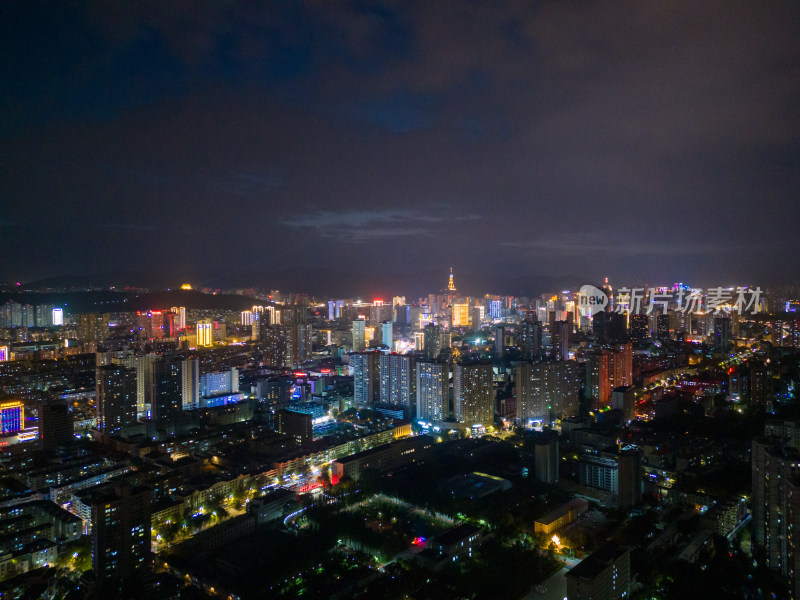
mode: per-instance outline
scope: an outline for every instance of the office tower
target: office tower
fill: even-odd
[[[521,426],[527,426],[535,422],[548,424],[560,418],[577,415],[579,394],[581,383],[577,361],[551,361],[518,364],[515,369],[516,395],[517,399],[516,416]]]
[[[489,304],[490,309],[489,312],[492,319],[500,319],[501,317],[502,303],[498,300],[491,300]]]
[[[13,400],[0,403],[0,434],[8,434],[15,433],[24,429],[25,425],[24,405],[21,401]]]
[[[213,323],[209,320],[205,320],[197,322],[197,347],[209,347],[213,345]]]
[[[393,349],[393,326],[391,321],[384,321],[381,325],[381,345],[389,347],[387,348]]]
[[[368,351],[364,352],[350,354],[350,364],[354,374],[354,402],[356,406],[363,407],[372,407],[375,401],[380,401],[380,380],[379,361],[380,353],[373,351]]]
[[[650,336],[649,325],[649,318],[647,315],[637,314],[631,314],[629,317],[629,333],[631,341],[640,345],[646,343]]]
[[[534,450],[534,475],[536,480],[548,484],[557,484],[559,479],[559,455],[558,436],[554,432],[542,433],[535,441]]]
[[[715,317],[714,320],[714,340],[713,338],[714,350],[717,352],[727,352],[731,343],[731,319],[727,317]]]
[[[185,330],[186,326],[186,311],[185,307],[180,307],[174,306],[169,310],[175,314],[175,324],[178,330],[181,331]]]
[[[181,404],[182,410],[190,410],[199,406],[200,388],[199,359],[190,357],[182,360],[181,365],[181,394],[182,400]]]
[[[751,496],[753,545],[761,549],[764,565],[788,578],[792,597],[800,597],[800,541],[795,533],[800,527],[800,486],[798,480],[798,469],[800,465],[800,453],[797,449],[783,445],[778,438],[761,437],[753,441],[751,458],[752,492]]]
[[[623,422],[626,423],[632,420],[635,415],[635,390],[634,386],[619,386],[612,389],[611,394],[611,404],[614,409],[618,409],[622,411]]]
[[[441,421],[447,419],[449,412],[449,391],[450,369],[449,364],[443,361],[419,361],[416,366],[416,402],[418,419],[429,421]]]
[[[149,565],[151,550],[150,534],[151,530],[150,490],[132,487],[124,482],[120,482],[110,489],[93,497],[91,501],[92,541],[92,565],[96,578],[107,585],[118,586]]]
[[[137,312],[138,327],[140,337],[147,339],[161,339],[165,336],[164,325],[164,314],[160,311],[149,311],[145,313]]]
[[[90,313],[88,314],[82,314],[78,315],[78,329],[77,333],[79,338],[82,342],[102,342],[106,340],[108,335],[109,317],[108,313],[102,314]]]
[[[403,407],[405,418],[413,418],[416,412],[415,408],[416,396],[415,357],[410,354],[401,355],[394,353],[381,354],[379,358],[380,382],[380,402]]]
[[[569,344],[572,324],[568,321],[556,321],[552,329],[552,356],[560,360],[569,360]]]
[[[352,349],[354,353],[363,352],[366,348],[366,323],[363,319],[359,319],[352,322]]]
[[[309,413],[298,412],[290,409],[282,409],[277,412],[276,419],[276,429],[279,433],[291,437],[300,448],[305,448],[310,445],[313,440],[313,415]]]
[[[120,432],[126,427],[136,423],[137,419],[137,370],[117,364],[110,364],[96,367],[96,405],[97,429],[105,434],[113,435]]]
[[[462,327],[470,327],[470,307],[468,303],[456,303],[451,306],[452,324],[453,328]]]
[[[454,409],[455,419],[459,422],[475,425],[479,424],[487,427],[494,424],[494,408],[493,369],[490,362],[473,362],[471,363],[460,363],[455,366],[454,375]]]
[[[658,340],[662,341],[666,341],[670,339],[670,318],[669,314],[662,314],[657,316],[656,321],[656,329],[657,333],[656,336]]]
[[[641,504],[642,494],[642,453],[638,447],[631,445],[623,448],[620,452],[618,458],[618,481],[617,502],[621,508],[632,508]]]
[[[610,542],[596,551],[566,573],[567,587],[567,599],[572,600],[623,600],[629,596],[630,578],[630,549],[617,546]]]
[[[70,443],[74,440],[74,420],[65,401],[50,401],[40,404],[38,413],[39,445],[44,451],[52,451],[63,445]]]

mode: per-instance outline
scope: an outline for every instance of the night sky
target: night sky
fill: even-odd
[[[572,280],[576,286],[608,275],[615,282],[711,285],[795,283],[800,273],[800,2],[449,2],[419,2],[215,3],[175,2],[0,2],[0,280],[29,282],[50,277],[128,273],[132,283],[192,281],[195,285],[288,287],[330,293],[417,293],[444,285],[451,264],[462,290],[519,293]]]

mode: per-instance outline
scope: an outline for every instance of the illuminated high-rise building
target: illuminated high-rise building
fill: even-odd
[[[666,341],[670,339],[670,318],[669,314],[659,314],[656,319],[656,336],[658,340],[662,341]]]
[[[137,373],[135,369],[116,364],[97,366],[96,371],[96,398],[95,402],[97,423],[97,429],[106,434],[112,435],[118,433],[126,427],[136,423],[137,419]]]
[[[240,317],[240,322],[242,326],[251,326],[253,321],[253,313],[248,310],[241,312]]]
[[[213,323],[208,320],[197,322],[197,347],[208,347],[213,345],[213,330],[212,332]]]
[[[366,332],[365,334],[366,322],[362,319],[358,319],[352,322],[352,340],[353,338],[352,346],[353,352],[363,352],[366,347]]]
[[[78,315],[78,336],[81,341],[86,342],[101,342],[106,340],[108,336],[109,316],[107,313],[103,314],[90,313]]]
[[[516,366],[515,373],[517,404],[516,418],[524,426],[537,422],[549,424],[558,419],[577,415],[580,388],[581,384],[578,363],[573,360],[561,361],[550,360],[537,363],[523,363]]]
[[[356,406],[363,407],[372,407],[375,401],[380,400],[380,376],[379,361],[380,353],[373,351],[365,351],[367,352],[354,353],[350,355],[350,363],[354,376],[354,402]]]
[[[9,346],[5,345],[1,345],[3,346],[0,346],[0,362],[4,362],[8,361],[10,357],[9,354]]]
[[[418,419],[428,421],[442,421],[448,417],[449,409],[449,390],[450,370],[449,363],[442,361],[421,361],[416,363],[416,406]]]
[[[713,343],[715,351],[720,352],[726,352],[730,346],[731,342],[731,319],[728,317],[714,317],[714,336]]]
[[[404,296],[394,296],[392,300],[392,306],[395,307],[399,305],[404,305],[406,304],[406,300]]]
[[[470,307],[468,303],[456,303],[451,306],[452,322],[452,327],[470,327]]]
[[[650,336],[649,318],[647,315],[639,314],[631,314],[629,317],[629,335],[632,342],[640,345],[646,343]]]
[[[20,401],[13,400],[0,403],[0,434],[9,434],[18,432],[25,428],[24,404]]]
[[[551,333],[552,349],[552,356],[560,360],[569,360],[569,347],[572,325],[570,321],[565,320],[563,321],[555,321],[553,325]]]
[[[454,372],[454,413],[456,421],[470,425],[483,425],[487,427],[494,424],[494,407],[493,368],[490,362],[457,363]]]
[[[184,410],[199,406],[199,364],[198,359],[190,357],[186,358],[179,356],[164,356],[153,363],[153,397],[151,417],[153,421],[161,425],[167,424]]]
[[[457,292],[456,288],[454,284],[454,279],[453,270],[451,266],[448,282],[447,291],[450,292]]]
[[[181,331],[185,330],[186,326],[186,311],[185,307],[180,307],[174,306],[169,310],[176,315],[175,319],[175,323],[178,330]]]
[[[52,311],[52,324],[55,326],[63,326],[64,322],[63,313],[63,308],[54,308]]]
[[[394,353],[385,354],[381,353],[379,360],[380,382],[380,402],[403,407],[406,418],[412,418],[416,412],[414,406],[416,401],[415,362],[414,356],[410,354],[401,355]]]
[[[111,590],[131,580],[140,571],[144,571],[151,561],[151,522],[150,499],[152,491],[145,488],[135,488],[122,481],[91,498],[92,544],[92,566],[96,578],[107,592],[106,597],[120,597]]]
[[[800,453],[797,449],[784,444],[778,437],[761,437],[753,440],[751,454],[751,483],[752,531],[753,545],[761,551],[753,555],[760,558],[761,565],[780,573],[788,578],[792,598],[800,598],[800,539],[796,532],[800,530],[800,481],[797,476],[800,465]]]
[[[287,361],[292,366],[298,366],[310,359],[312,354],[312,342],[313,336],[312,325],[308,323],[294,323],[294,324],[283,326],[286,330],[287,348]]]
[[[501,301],[497,300],[490,300],[490,316],[494,319],[501,319],[501,313],[502,305]]]
[[[261,345],[263,353],[263,359],[266,365],[273,367],[285,367],[288,363],[287,353],[289,343],[286,328],[280,325],[269,325],[262,328]]]
[[[381,324],[381,344],[390,348],[390,350],[393,346],[393,325],[391,321],[386,321]]]

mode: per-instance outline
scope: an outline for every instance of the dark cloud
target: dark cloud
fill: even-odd
[[[350,265],[353,284],[390,286],[393,273],[453,264],[475,281],[518,287],[533,275],[724,283],[792,279],[800,269],[798,240],[800,161],[800,9],[795,3],[487,2],[364,3],[306,5],[302,3],[77,3],[57,5],[12,2],[1,5],[0,105],[6,117],[0,126],[1,278],[27,280],[63,273],[151,267],[170,277],[191,271],[218,273],[241,263],[267,274],[282,269]]]

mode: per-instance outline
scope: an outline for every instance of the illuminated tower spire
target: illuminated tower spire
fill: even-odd
[[[454,285],[454,281],[453,270],[451,266],[448,284],[448,291],[456,291],[456,289]]]

